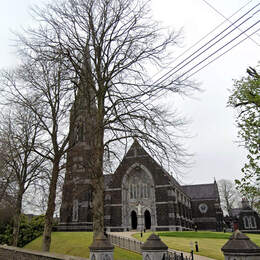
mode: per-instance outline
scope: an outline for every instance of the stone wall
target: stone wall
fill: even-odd
[[[46,252],[33,251],[21,248],[2,245],[0,245],[0,260],[29,260],[27,259],[34,260],[87,260],[87,258],[83,258],[79,257],[65,255],[52,253]]]

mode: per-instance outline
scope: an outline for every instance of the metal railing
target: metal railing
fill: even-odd
[[[139,241],[138,240],[134,238],[130,238],[116,235],[110,233],[108,234],[107,234],[109,239],[112,244],[121,248],[129,250],[137,253],[142,254],[141,245],[142,247],[143,242]],[[184,256],[183,253],[176,252],[171,249],[169,250],[168,251],[168,256],[163,260],[193,260],[193,254],[192,254],[189,256]]]

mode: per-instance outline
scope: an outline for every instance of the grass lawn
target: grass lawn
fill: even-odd
[[[53,232],[52,235],[51,252],[76,256],[84,257],[89,258],[89,247],[92,242],[92,238],[93,234],[92,232]],[[114,260],[122,260],[120,259],[128,260],[133,260],[131,259],[141,260],[142,256],[133,252],[116,247],[115,246],[114,253]],[[42,235],[25,246],[26,249],[41,251]]]
[[[192,241],[193,245],[196,240],[199,246],[199,252],[195,254],[197,254],[209,257],[214,259],[221,260],[225,259],[222,253],[221,248],[226,242],[231,235],[231,233],[211,232],[190,232],[187,231],[183,232],[156,232],[160,237],[163,242],[170,248],[181,251],[189,252],[191,251],[190,244]],[[259,246],[260,246],[260,234],[247,234],[251,240]],[[142,239],[139,233],[133,236],[142,241],[145,241],[151,233],[144,233]]]

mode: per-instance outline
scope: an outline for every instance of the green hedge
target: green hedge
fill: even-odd
[[[43,215],[30,218],[25,215],[21,215],[21,221],[19,237],[18,246],[22,247],[36,238],[41,235],[42,235],[44,227],[44,217]],[[5,223],[0,223],[0,244],[4,244],[11,245],[13,229],[12,226],[12,221],[10,220],[9,222]]]

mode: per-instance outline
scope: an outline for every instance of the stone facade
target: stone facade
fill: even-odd
[[[190,196],[192,201],[192,214],[194,225],[196,225],[199,230],[212,230],[221,231],[223,228],[223,214],[222,210],[220,206],[220,201],[217,183],[214,180],[214,183],[208,184],[190,185],[186,185],[182,187],[186,193],[186,194]]]
[[[217,230],[221,229],[222,211],[219,207],[219,198],[216,183],[204,185],[205,189],[204,198],[197,199],[193,193],[189,193],[189,186],[182,186],[157,163],[140,145],[136,140],[131,147],[114,174],[109,175],[105,175],[104,218],[104,223],[107,231],[123,231],[135,229],[140,230],[150,229],[158,231],[169,230],[188,230],[193,229],[194,223],[197,224],[199,229],[206,229]],[[84,174],[77,174],[77,171],[81,168],[71,167],[66,175],[63,193],[63,200],[61,209],[59,230],[92,230],[92,188],[85,168],[81,169]],[[75,151],[70,151],[69,162],[80,162],[84,163],[86,159],[84,155],[87,145],[83,142],[75,146]],[[197,185],[191,185],[194,186],[193,192],[202,188]],[[213,188],[213,192],[209,193],[207,192]],[[204,213],[199,213],[199,208]]]
[[[113,175],[112,179],[106,188],[105,211],[105,225],[107,229],[112,231],[117,230],[128,230],[135,229],[142,230],[146,229],[157,230],[180,230],[192,228],[191,205],[191,200],[183,191],[180,185],[152,159],[146,151],[135,141],[116,171]]]

